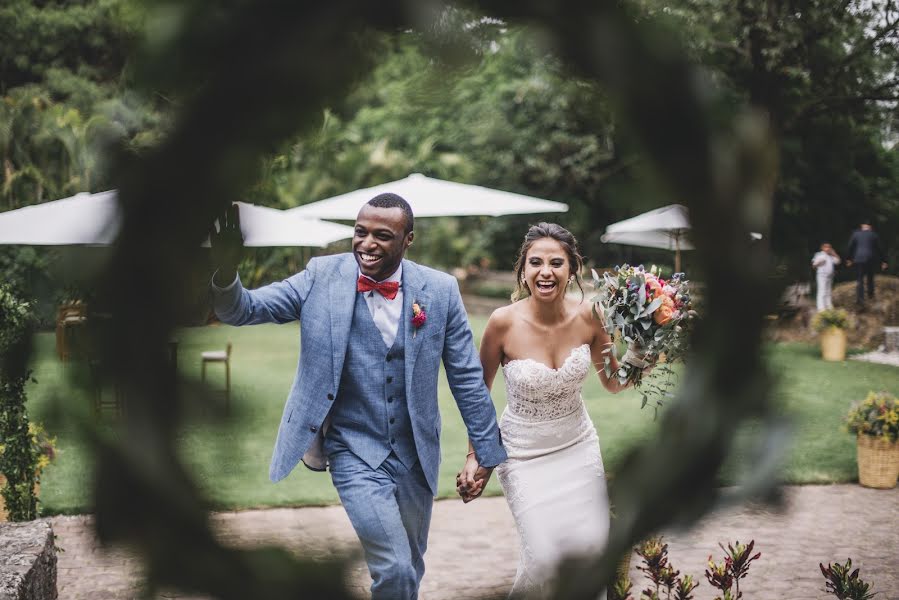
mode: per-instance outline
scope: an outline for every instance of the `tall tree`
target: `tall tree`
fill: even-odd
[[[781,162],[771,240],[782,265],[799,277],[807,272],[807,254],[823,240],[831,240],[840,249],[860,218],[872,218],[887,239],[899,237],[899,163],[891,126],[899,113],[899,5],[893,0],[738,0],[640,0],[646,13],[666,16],[678,22],[696,60],[708,66],[717,83],[737,101],[747,101],[766,114],[780,145]],[[895,244],[891,250],[893,257],[899,256]]]

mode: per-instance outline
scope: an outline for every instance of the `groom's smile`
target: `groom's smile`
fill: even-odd
[[[381,281],[391,276],[398,268],[404,256],[406,248],[411,244],[414,233],[408,229],[405,215],[401,209],[396,207],[385,208],[377,207],[365,204],[359,212],[354,229],[353,250],[356,260],[362,274],[376,281]]]

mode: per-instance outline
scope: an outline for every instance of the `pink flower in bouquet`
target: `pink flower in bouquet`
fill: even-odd
[[[647,292],[651,294],[652,299],[662,296],[664,292],[662,284],[658,280],[654,278],[647,277],[646,284]]]

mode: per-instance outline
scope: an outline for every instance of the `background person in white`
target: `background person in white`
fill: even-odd
[[[817,294],[816,299],[816,305],[817,311],[833,308],[832,299],[832,287],[835,271],[835,266],[840,264],[841,260],[839,256],[835,251],[830,243],[825,242],[821,244],[820,250],[813,257],[811,263],[816,271]]]

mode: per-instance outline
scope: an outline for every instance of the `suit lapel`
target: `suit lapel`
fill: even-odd
[[[347,348],[352,321],[355,302],[357,271],[357,265],[351,253],[341,264],[335,276],[330,279],[329,286],[329,309],[331,325],[331,337],[333,365],[334,389],[338,389]]]
[[[406,395],[409,408],[413,406],[411,402],[411,385],[415,362],[418,353],[424,338],[428,337],[424,331],[418,331],[411,321],[412,317],[412,303],[418,303],[426,312],[430,305],[429,298],[426,288],[426,282],[419,266],[409,260],[403,260],[403,299],[404,305],[401,318],[405,319],[404,328],[405,360],[404,364],[405,370]],[[421,329],[426,329],[429,325],[436,326],[432,323],[425,323]]]

